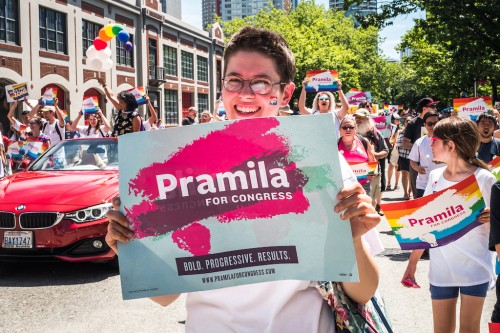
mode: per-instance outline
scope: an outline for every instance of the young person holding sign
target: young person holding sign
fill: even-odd
[[[197,332],[334,332],[334,323],[330,309],[317,290],[315,281],[286,280],[260,283],[207,291],[188,293],[186,305],[187,309],[186,332]],[[281,35],[271,31],[249,27],[245,27],[235,34],[227,45],[224,56],[225,64],[222,95],[228,120],[278,116],[279,108],[287,105],[292,96],[294,89],[295,64],[293,56],[286,42]],[[333,209],[345,220],[350,220],[360,279],[357,283],[341,283],[344,290],[354,301],[365,304],[374,294],[378,284],[378,270],[360,237],[379,224],[380,218],[371,205],[371,201],[355,178],[346,162],[341,158],[344,187],[337,195],[339,202]],[[109,224],[106,239],[109,246],[117,252],[117,242],[126,242],[134,236],[128,228],[129,224],[125,216],[116,211],[108,211]],[[163,306],[168,305],[177,299],[178,295],[165,295],[151,298]]]
[[[479,332],[481,314],[487,290],[493,288],[496,277],[493,258],[488,246],[490,227],[490,213],[488,207],[483,210],[478,219],[484,224],[476,227],[460,238],[446,245],[429,249],[430,261],[429,278],[432,303],[434,326],[434,332],[454,332],[456,323],[456,306],[459,293],[461,298],[460,315],[460,332]],[[486,165],[476,157],[476,152],[480,142],[479,133],[476,126],[471,120],[460,118],[447,118],[440,121],[435,125],[431,144],[434,160],[446,163],[445,167],[439,168],[430,172],[424,196],[449,187],[474,174],[486,204],[489,205],[491,188],[495,181],[495,177],[488,170]],[[415,282],[416,266],[424,250],[414,250],[411,255],[402,281],[408,279]]]

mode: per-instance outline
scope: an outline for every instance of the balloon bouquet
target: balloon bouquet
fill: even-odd
[[[103,71],[111,69],[113,65],[113,61],[111,59],[112,52],[107,43],[116,37],[120,42],[124,43],[123,48],[126,52],[130,52],[134,45],[129,41],[130,37],[129,33],[125,30],[123,26],[119,24],[108,24],[99,31],[98,37],[95,38],[92,45],[86,50],[87,63],[90,67],[98,71]]]

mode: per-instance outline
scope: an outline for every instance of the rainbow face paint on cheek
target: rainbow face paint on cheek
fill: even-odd
[[[269,104],[272,105],[278,105],[278,103],[277,96],[270,96],[270,100]]]

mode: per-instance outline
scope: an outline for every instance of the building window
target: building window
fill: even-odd
[[[165,121],[165,125],[179,125],[179,121],[178,100],[178,92],[175,90],[164,90],[164,103]]]
[[[40,48],[49,51],[66,54],[66,15],[63,13],[54,11],[48,8],[40,7],[39,10],[39,19],[40,41]]]
[[[197,56],[197,78],[199,81],[208,82],[208,62],[207,58],[201,56]]]
[[[198,111],[200,115],[202,111],[209,110],[210,110],[208,102],[208,95],[206,94],[198,94]]]
[[[177,76],[177,49],[168,46],[164,46],[163,49],[163,66],[165,67],[165,71],[166,75]]]
[[[82,20],[82,39],[83,55],[85,55],[88,48],[92,45],[93,45],[93,40],[98,36],[99,32],[99,30],[104,27],[103,26],[99,24],[90,21],[84,20]]]
[[[0,0],[0,41],[8,43],[19,44],[19,31],[18,22],[19,18],[18,5],[18,0]]]
[[[125,51],[123,47],[125,43],[121,42],[116,38],[116,64],[130,67],[134,67],[133,57],[134,49],[134,48],[130,51],[129,52]],[[133,36],[134,35],[130,34],[129,42],[134,43],[133,40]]]
[[[181,51],[181,74],[183,78],[192,79],[194,79],[193,75],[193,54],[185,51]]]

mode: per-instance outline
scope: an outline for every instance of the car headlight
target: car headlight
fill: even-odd
[[[101,219],[105,217],[107,211],[112,208],[112,203],[106,203],[94,206],[93,206],[65,214],[65,218],[70,219],[78,223],[81,223],[95,221]]]

